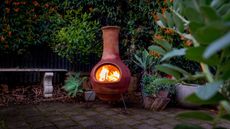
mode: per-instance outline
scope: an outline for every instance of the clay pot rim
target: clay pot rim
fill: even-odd
[[[119,29],[120,31],[120,27],[118,26],[105,26],[100,28],[102,29],[100,30],[109,29]]]

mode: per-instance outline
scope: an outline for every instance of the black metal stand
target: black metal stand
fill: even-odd
[[[127,114],[127,109],[126,104],[122,93],[121,96],[124,107],[124,114]]]

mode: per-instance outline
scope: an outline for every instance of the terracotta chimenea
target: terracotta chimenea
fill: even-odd
[[[94,67],[91,72],[90,77],[91,82],[92,86],[98,97],[102,100],[109,101],[118,100],[120,99],[122,94],[127,91],[130,81],[130,72],[128,68],[121,60],[119,54],[119,46],[118,42],[119,38],[119,34],[120,28],[117,26],[104,26],[106,27],[102,27],[103,37],[103,54],[101,59]]]

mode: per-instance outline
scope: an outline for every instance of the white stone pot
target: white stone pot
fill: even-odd
[[[200,85],[194,84],[179,84],[177,85],[176,86],[176,99],[178,103],[182,106],[187,107],[194,107],[201,106],[196,104],[195,104],[185,101],[185,98],[192,94],[193,93],[195,93],[197,89],[199,86]]]

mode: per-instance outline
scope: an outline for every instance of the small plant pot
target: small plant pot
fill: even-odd
[[[85,101],[94,101],[96,96],[95,92],[93,91],[85,91],[84,93],[84,97]]]
[[[144,108],[149,109],[150,109],[152,104],[154,100],[155,99],[151,96],[144,96],[143,99]]]
[[[169,95],[169,91],[167,91],[161,90],[163,91],[159,91],[159,94],[158,92],[157,97],[163,97],[167,98]]]
[[[171,99],[166,97],[156,97],[153,102],[150,108],[151,110],[158,111],[164,110],[166,106],[167,106]]]

